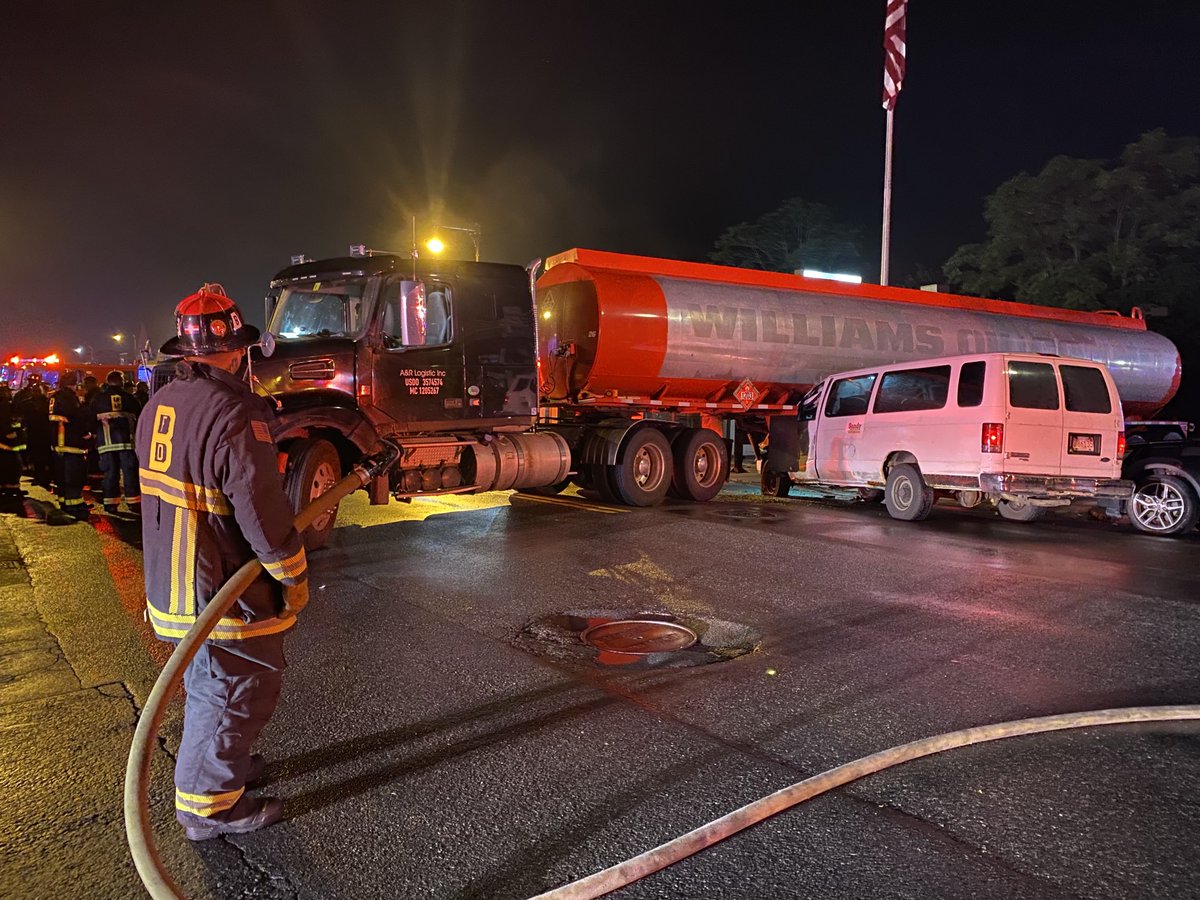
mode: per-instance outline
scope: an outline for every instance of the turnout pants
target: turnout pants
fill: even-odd
[[[252,746],[271,717],[280,695],[283,665],[282,634],[249,640],[254,646],[252,659],[205,642],[184,674],[186,694],[184,728],[175,769],[177,821],[186,826],[222,818],[237,804],[244,792]]]
[[[9,449],[0,449],[0,500],[18,498],[20,494],[21,460],[19,453],[15,450]]]
[[[139,510],[141,501],[137,459],[133,450],[123,449],[99,453],[99,464],[103,479],[103,503],[106,508],[114,508],[119,505],[122,499],[122,478],[124,482],[124,499],[132,510]]]
[[[55,473],[56,491],[63,511],[81,517],[87,516],[87,509],[82,496],[87,474],[86,457],[83,451],[75,453],[55,451]]]

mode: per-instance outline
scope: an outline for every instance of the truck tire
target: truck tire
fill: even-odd
[[[1136,529],[1145,533],[1166,536],[1173,536],[1191,531],[1200,519],[1200,503],[1191,485],[1181,477],[1166,473],[1148,473],[1139,478],[1134,494],[1128,502],[1127,509],[1130,520]]]
[[[729,463],[728,448],[723,438],[711,429],[688,429],[678,434],[672,446],[674,473],[672,484],[672,493],[680,498],[700,502],[706,502],[714,498],[720,491],[728,478]]]
[[[766,469],[765,462],[761,474],[761,492],[763,496],[774,497],[785,497],[789,495],[792,484],[791,480],[786,473],[774,472]]]
[[[902,463],[893,466],[889,472],[886,481],[884,502],[888,512],[893,518],[904,521],[919,521],[927,517],[933,505],[935,497],[933,490],[925,484],[918,468],[912,464]]]
[[[1046,510],[1042,507],[1035,506],[1025,501],[1000,499],[997,504],[997,509],[1001,517],[1009,521],[1026,522],[1031,522],[1041,518]]]
[[[609,483],[618,500],[626,505],[644,507],[657,505],[663,500],[672,481],[673,465],[670,445],[663,433],[652,427],[642,427],[631,435],[624,449],[622,459],[609,470]]]
[[[320,439],[305,439],[289,447],[289,463],[285,477],[284,488],[294,513],[298,513],[314,499],[342,478],[339,455],[331,443]],[[313,523],[303,534],[305,550],[312,551],[325,547],[336,522],[338,508],[334,507],[331,511]]]

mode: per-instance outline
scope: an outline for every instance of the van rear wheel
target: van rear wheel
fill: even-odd
[[[895,464],[888,473],[885,489],[884,502],[888,512],[893,518],[904,521],[919,521],[927,517],[933,505],[935,497],[934,491],[925,484],[919,470],[913,464]]]
[[[1031,522],[1041,518],[1045,511],[1043,507],[1035,506],[1026,501],[1002,499],[997,503],[997,509],[1001,517],[1010,521],[1025,522]]]
[[[761,492],[763,496],[772,497],[787,497],[790,492],[792,482],[787,473],[774,472],[767,469],[764,464],[761,474]]]

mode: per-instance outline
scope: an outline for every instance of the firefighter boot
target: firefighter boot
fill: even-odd
[[[280,799],[266,797],[258,798],[243,796],[228,813],[213,817],[203,824],[183,826],[187,840],[196,841],[204,841],[228,834],[242,834],[252,832],[276,823],[282,818],[283,803]]]
[[[264,777],[267,764],[265,758],[259,754],[251,754],[245,783],[247,787],[253,787],[262,781]]]

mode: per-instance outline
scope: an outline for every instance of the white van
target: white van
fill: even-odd
[[[1129,498],[1134,484],[1119,479],[1124,440],[1122,408],[1112,380],[1104,364],[1036,353],[983,353],[872,367],[833,375],[816,385],[804,398],[795,430],[773,424],[763,475],[763,492],[783,497],[791,484],[858,489],[868,500],[881,494],[891,516],[902,520],[925,519],[938,495],[956,497],[961,506],[972,507],[989,500],[1005,518],[1031,522],[1047,507],[1070,504],[1073,498]]]

